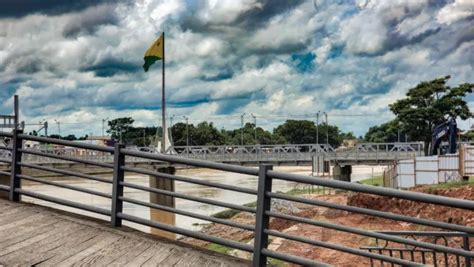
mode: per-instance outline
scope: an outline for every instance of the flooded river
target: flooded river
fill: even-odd
[[[180,182],[175,182],[175,191],[187,195],[205,198],[240,205],[256,201],[256,196],[192,184]],[[224,172],[206,169],[177,169],[177,175],[185,176],[212,182],[237,186],[252,189],[257,189],[257,177],[240,174]],[[23,187],[32,191],[77,202],[107,209],[111,208],[111,202],[106,198],[32,182],[24,181]],[[225,209],[221,207],[175,198],[176,208],[204,215],[211,215]],[[55,178],[56,181],[111,194],[111,184],[77,178]],[[361,166],[353,169],[353,180],[358,180],[368,178],[379,175],[383,171],[381,167],[365,167]],[[87,212],[28,197],[23,197],[24,200],[42,205],[49,206],[108,220],[108,217]],[[176,226],[193,230],[198,230],[201,224],[208,222],[184,216],[176,215]],[[124,203],[124,213],[148,219],[151,217],[149,208],[128,203]],[[125,188],[125,197],[148,202],[150,197],[148,192],[129,188]],[[275,167],[274,170],[307,175],[311,175],[311,166],[293,166],[291,167]],[[298,186],[296,183],[279,180],[274,180],[273,191],[279,191],[286,192]],[[125,175],[126,182],[145,186],[149,186],[149,177],[144,175]],[[151,230],[147,227],[126,222],[124,224],[147,232]]]

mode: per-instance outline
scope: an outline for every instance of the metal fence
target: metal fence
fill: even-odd
[[[252,253],[252,266],[265,266],[269,257],[296,264],[324,266],[328,264],[316,260],[318,255],[311,258],[305,258],[269,249],[269,237],[277,237],[293,241],[364,257],[397,265],[424,265],[420,261],[397,257],[364,249],[316,240],[271,229],[269,224],[271,218],[276,218],[381,240],[418,248],[461,258],[465,266],[470,266],[474,255],[469,246],[461,248],[412,239],[386,233],[374,231],[307,218],[272,210],[271,205],[272,200],[276,199],[339,210],[441,229],[463,234],[469,240],[474,234],[474,227],[414,217],[382,211],[290,195],[272,190],[273,180],[282,180],[355,192],[359,192],[456,208],[470,211],[474,210],[474,201],[465,200],[358,184],[274,171],[271,165],[260,165],[258,169],[160,154],[154,154],[126,149],[118,143],[115,148],[83,144],[42,137],[34,137],[15,132],[14,134],[0,133],[0,137],[12,139],[11,147],[1,147],[0,149],[11,150],[12,154],[11,160],[0,160],[11,165],[9,171],[0,171],[1,175],[10,175],[10,185],[0,185],[0,191],[7,191],[11,201],[20,201],[22,195],[109,216],[112,226],[119,227],[123,220],[210,242]],[[182,228],[129,214],[122,208],[125,202],[226,225],[254,233],[254,244],[252,245]],[[125,180],[125,172],[130,172],[154,176],[164,179],[189,183],[247,194],[256,196],[257,201],[256,208],[173,192],[129,182]],[[126,166],[128,157],[185,165],[254,176],[258,177],[258,189],[253,189],[206,181],[194,178],[162,173],[156,171]],[[244,224],[229,220],[216,218],[200,214],[196,211],[187,211],[176,208],[134,199],[124,196],[124,187],[174,198],[180,198],[255,214],[255,225]],[[36,192],[21,187],[21,180],[27,180],[78,191],[106,198],[111,200],[111,208],[101,208]],[[33,139],[40,142],[52,144],[64,144],[68,146],[112,154],[114,158],[113,163],[98,162],[71,156],[53,155],[21,147],[24,141]],[[22,162],[22,155],[31,154],[44,157],[57,157],[62,160],[107,168],[113,170],[113,179],[107,179],[72,171]],[[35,169],[88,179],[110,184],[111,194],[83,188],[69,184],[55,182],[22,174],[22,168]]]
[[[384,186],[394,188],[409,188],[420,185],[444,183],[454,181],[460,181],[465,177],[474,176],[474,146],[467,144],[461,144],[459,147],[459,153],[453,154],[415,157],[411,159],[398,160],[384,172]]]

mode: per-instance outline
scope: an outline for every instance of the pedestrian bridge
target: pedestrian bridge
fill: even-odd
[[[454,208],[465,214],[474,211],[474,201],[408,191],[384,188],[296,174],[274,171],[271,165],[261,163],[258,168],[247,167],[162,154],[142,152],[125,148],[118,143],[114,148],[82,144],[43,137],[33,137],[16,132],[12,134],[0,132],[0,137],[13,138],[12,146],[4,149],[11,151],[11,157],[1,159],[10,167],[0,171],[0,195],[8,197],[10,205],[0,200],[0,264],[15,265],[35,264],[56,265],[71,265],[77,263],[101,265],[129,262],[155,266],[164,262],[176,266],[189,266],[206,260],[209,253],[200,249],[173,242],[171,246],[164,240],[138,239],[139,233],[129,232],[122,222],[129,222],[196,239],[249,253],[252,266],[266,266],[273,259],[306,266],[325,266],[331,263],[321,261],[317,252],[295,250],[285,251],[272,248],[271,243],[277,239],[281,242],[297,242],[334,251],[335,257],[342,258],[349,253],[358,259],[353,264],[366,266],[374,261],[404,266],[422,266],[428,264],[438,266],[470,266],[474,257],[470,244],[474,233],[473,225],[452,222],[441,218],[425,218],[355,206],[283,193],[272,189],[275,180],[294,182],[346,191],[371,194],[389,198],[426,203],[436,207]],[[347,212],[406,223],[414,229],[430,229],[421,233],[389,232],[378,229],[367,229],[325,221],[310,216],[274,210],[271,203],[276,199]],[[24,174],[25,169],[44,170],[38,163],[25,163],[23,156],[28,154],[112,169],[112,176],[107,178],[89,175],[70,169],[67,174],[79,178],[107,184],[107,192],[83,188],[66,179],[55,181]],[[164,162],[245,175],[255,178],[259,182],[255,189],[192,177],[182,176],[126,165],[129,159]],[[298,235],[292,232],[273,229],[270,222],[276,219],[343,232],[349,239],[354,235],[362,236],[368,243],[351,246],[343,243],[331,243],[319,238]],[[176,226],[174,220],[164,217],[178,215],[195,218],[249,232],[252,240],[243,242],[220,237],[211,232],[200,232]],[[210,190],[224,190],[254,196],[256,206],[239,204],[237,199],[231,203],[202,196],[193,196],[181,193],[172,186],[166,188],[160,185],[177,181],[206,187]],[[111,164],[76,157],[45,153],[23,148],[23,140],[34,140],[47,144],[57,144],[114,155]],[[61,213],[52,209],[47,212],[38,207],[28,208],[21,203],[23,197],[49,202],[98,215],[102,222],[111,225],[106,229],[92,225],[98,219],[84,218],[78,223],[73,216],[52,218],[49,223],[47,218]],[[197,202],[243,212],[249,215],[254,221],[246,223],[209,216],[198,210],[189,211],[175,206],[175,199]],[[37,187],[26,187],[21,181],[30,181],[100,197],[110,200],[110,205],[98,206],[83,199],[72,201],[65,195],[53,195],[38,191]],[[125,203],[162,211],[169,215],[156,217],[142,217],[123,207]],[[143,184],[127,179],[124,172],[156,176],[157,183]],[[209,260],[220,266],[232,266],[251,263],[222,255]],[[83,231],[97,242],[88,241],[80,242],[77,238],[87,238],[79,233]],[[52,166],[47,171],[63,174],[64,170]],[[137,190],[149,194],[149,198],[137,198]],[[383,246],[382,241],[397,243],[394,247]],[[145,252],[150,262],[140,263]],[[58,223],[62,230],[54,232]],[[419,235],[426,238],[420,239],[410,237]],[[150,249],[142,250],[145,245],[150,245]],[[440,238],[447,242],[437,242]],[[123,238],[132,235],[136,238]]]
[[[199,159],[209,161],[242,165],[257,165],[261,163],[269,163],[277,165],[308,165],[316,161],[330,161],[342,165],[365,164],[380,164],[391,163],[396,160],[409,159],[423,155],[423,142],[410,142],[408,143],[361,143],[351,148],[340,148],[336,149],[327,144],[307,144],[295,145],[291,144],[275,145],[226,146],[174,146],[167,149],[166,154],[192,159]],[[86,161],[92,160],[107,163],[113,162],[113,156],[108,149],[102,151],[88,150],[84,148],[69,146],[67,141],[58,140],[58,144],[54,146],[46,146],[24,147],[31,152],[24,155],[24,162],[45,163],[64,163],[63,157],[71,157],[80,158]],[[130,149],[138,151],[145,151],[151,153],[158,153],[154,147],[136,147]],[[131,157],[129,161],[138,164],[151,162],[146,159]],[[12,155],[7,145],[4,150],[0,149],[0,155],[7,158]],[[33,141],[39,142],[41,137],[28,137]],[[45,153],[52,156],[44,157]]]
[[[390,162],[401,159],[409,159],[422,155],[424,146],[422,142],[411,142],[409,143],[361,143],[351,148],[346,148],[336,149],[327,144],[307,144],[295,145],[291,144],[277,145],[228,146],[174,146],[169,149],[168,153],[188,158],[199,159],[211,161],[244,165],[247,164],[270,163],[277,164],[308,164],[319,157],[327,161],[336,161],[345,164],[355,164],[359,163],[374,164]]]

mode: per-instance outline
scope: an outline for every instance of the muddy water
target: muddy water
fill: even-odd
[[[251,195],[181,182],[175,182],[175,191],[189,195],[235,204],[244,204],[255,201],[256,197]],[[257,189],[257,177],[211,170],[205,169],[178,169],[177,175],[191,177],[207,181],[253,189]],[[110,199],[42,184],[24,181],[23,187],[32,191],[110,210],[111,204]],[[176,199],[176,208],[204,215],[210,215],[225,209],[221,207],[180,199]],[[55,181],[74,185],[80,187],[107,193],[111,193],[111,185],[104,183],[77,178],[64,177],[62,178],[56,178]],[[108,220],[109,218],[104,216],[75,209],[36,199],[22,197],[26,201],[96,217]],[[208,222],[184,216],[176,215],[176,225],[180,227],[193,230],[198,230],[201,226],[199,225]],[[124,213],[147,219],[150,219],[150,209],[148,208],[128,203],[124,203]],[[125,188],[125,196],[131,198],[148,202],[149,200],[149,193],[135,189]],[[311,167],[304,166],[302,167],[275,167],[275,170],[300,174],[307,175],[311,174]],[[273,187],[273,191],[281,191],[285,192],[292,189],[297,186],[295,183],[278,180],[274,180]],[[126,175],[125,181],[132,183],[145,186],[149,186],[149,177],[142,175]],[[372,176],[372,167],[359,169],[357,168],[353,169],[355,181]],[[151,230],[147,227],[127,222],[126,222],[124,224],[147,232]],[[374,169],[374,175],[380,175],[381,168]],[[159,213],[155,210],[152,210],[153,213]],[[159,214],[152,214],[155,217]]]

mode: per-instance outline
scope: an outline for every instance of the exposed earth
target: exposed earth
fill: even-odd
[[[334,193],[330,195],[320,195],[310,194],[298,195],[301,197],[326,201],[335,203],[361,207],[441,221],[474,227],[474,211],[469,211],[411,201],[383,197],[367,194],[342,192]],[[287,214],[328,222],[340,225],[351,226],[367,230],[401,230],[424,231],[444,231],[439,229],[369,216],[291,202],[278,200],[272,203],[272,210]],[[271,229],[280,231],[288,234],[301,236],[312,239],[358,249],[364,246],[377,246],[376,240],[372,238],[280,219],[272,219],[270,225]],[[369,259],[337,251],[309,245],[279,238],[271,237],[270,249],[298,256],[317,260],[338,266],[365,266],[370,265]],[[211,235],[246,243],[253,244],[253,232],[242,230],[219,224],[212,223],[203,227],[202,231]],[[474,200],[474,185],[464,185],[451,187],[436,187],[424,186],[413,188],[412,191],[422,192],[464,199]],[[206,242],[184,237],[183,241],[243,258],[249,258],[250,254]],[[245,224],[254,225],[255,216],[242,211],[229,219]],[[462,243],[461,238],[454,238],[449,240],[449,246],[460,247]],[[271,264],[284,266],[285,264],[274,259]],[[441,256],[436,259],[439,264],[445,264]],[[454,256],[449,258],[449,265],[454,264]],[[401,244],[389,243],[393,247],[401,247]],[[474,238],[470,239],[470,245],[474,248]],[[428,264],[432,260],[432,256],[427,255]],[[384,241],[377,245],[384,246]],[[375,262],[376,266],[381,262]]]

